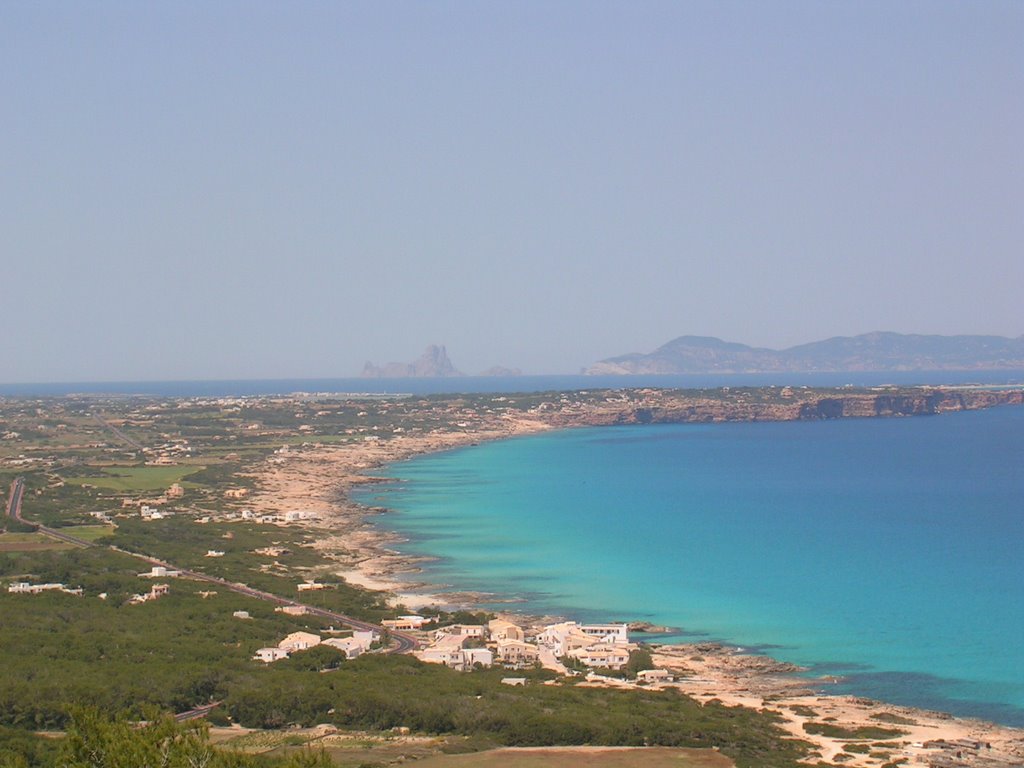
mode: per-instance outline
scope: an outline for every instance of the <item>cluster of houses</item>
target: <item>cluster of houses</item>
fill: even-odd
[[[523,669],[540,665],[564,673],[568,671],[560,659],[568,658],[590,668],[620,670],[628,664],[631,652],[639,646],[630,642],[627,624],[581,624],[569,621],[549,625],[530,637],[524,628],[510,621],[498,618],[483,625],[458,624],[439,628],[432,633],[432,644],[414,654],[425,662],[442,664],[457,670],[469,670],[478,666],[487,667],[499,664],[507,668]],[[431,620],[418,616],[402,616],[395,620],[384,621],[384,626],[398,630],[418,630]],[[639,677],[644,682],[665,682],[671,679],[665,670],[645,670]]]
[[[218,522],[230,522],[245,521],[263,524],[275,524],[299,522],[317,517],[315,512],[304,510],[290,510],[280,513],[270,513],[258,514],[249,509],[243,509],[237,512],[232,511],[215,516]],[[208,523],[214,520],[214,516],[206,515],[196,519],[196,523]]]
[[[302,631],[292,633],[283,638],[277,646],[260,648],[252,657],[256,660],[269,663],[288,657],[292,652],[305,650],[321,645],[329,646],[344,652],[347,659],[352,659],[368,651],[374,643],[380,640],[380,634],[374,630],[354,631],[350,637],[321,639],[320,635]]]
[[[61,583],[52,583],[34,584],[27,582],[14,582],[8,585],[8,592],[22,594],[39,594],[46,591],[58,591],[78,596],[83,594],[82,588],[69,588],[65,585]]]
[[[128,600],[128,604],[135,605],[158,599],[168,594],[170,589],[168,584],[154,584],[148,592],[139,594],[132,595]]]

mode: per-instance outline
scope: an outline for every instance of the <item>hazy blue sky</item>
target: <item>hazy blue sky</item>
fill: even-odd
[[[925,333],[1024,334],[1024,2],[418,2],[0,2],[0,239],[3,285],[0,381],[348,376],[366,361],[411,360],[429,343],[445,343],[455,364],[469,373],[500,363],[534,373],[572,372],[604,356],[651,349],[680,334],[699,334],[773,347],[881,329]]]

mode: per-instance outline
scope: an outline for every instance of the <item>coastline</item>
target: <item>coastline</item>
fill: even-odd
[[[391,603],[413,610],[431,605],[471,605],[481,602],[482,595],[452,594],[415,579],[425,558],[403,555],[393,548],[403,537],[375,524],[383,510],[358,504],[350,496],[353,488],[382,480],[368,474],[414,456],[565,427],[609,423],[607,412],[590,419],[563,411],[542,419],[530,416],[484,419],[473,425],[462,422],[458,429],[436,430],[428,434],[341,444],[313,444],[272,459],[259,474],[259,490],[250,501],[260,511],[307,510],[314,516],[303,525],[318,536],[316,547],[334,562],[328,573],[353,585],[390,594]],[[834,726],[853,729],[871,726],[897,729],[906,733],[876,740],[880,744],[899,742],[899,747],[888,747],[893,757],[935,764],[936,747],[926,748],[924,742],[968,740],[992,745],[954,764],[1012,765],[1024,761],[1024,729],[847,696],[827,694],[828,681],[798,677],[794,665],[709,644],[656,646],[656,665],[677,671],[681,679],[671,685],[700,701],[712,700],[774,712],[780,717],[780,726],[796,737],[813,743],[819,759],[831,761],[852,741],[850,737],[806,733],[805,723],[823,720]],[[882,765],[870,752],[841,758],[843,764],[858,766]],[[680,419],[699,421],[729,421],[716,406],[715,418]],[[855,403],[854,415],[872,416],[862,403]],[[585,684],[622,685],[619,681],[598,680]],[[745,412],[738,420],[766,420]]]
[[[397,552],[392,545],[403,540],[402,535],[378,526],[375,520],[387,510],[366,506],[353,500],[350,493],[355,488],[385,481],[370,474],[389,465],[421,455],[474,445],[481,442],[539,433],[553,429],[549,425],[530,419],[505,419],[503,424],[493,424],[481,429],[431,433],[420,436],[398,436],[389,440],[354,442],[338,445],[324,443],[314,444],[273,457],[257,475],[258,489],[247,503],[257,513],[277,513],[289,510],[304,510],[312,518],[303,522],[304,527],[318,536],[315,547],[334,562],[328,572],[316,575],[339,577],[351,585],[389,594],[391,603],[413,610],[431,605],[451,604],[456,601],[439,589],[424,591],[433,585],[413,580],[425,559]]]

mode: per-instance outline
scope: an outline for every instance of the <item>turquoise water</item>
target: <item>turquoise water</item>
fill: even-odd
[[[401,480],[369,491],[360,500],[394,509],[381,524],[409,535],[404,551],[435,556],[425,577],[432,582],[519,599],[521,610],[560,613],[576,617],[650,621],[684,629],[677,639],[714,638],[810,666],[815,674],[843,674],[845,682],[829,689],[1024,726],[1024,407],[928,417],[810,422],[589,428],[509,440],[419,458],[390,467],[388,474]]]

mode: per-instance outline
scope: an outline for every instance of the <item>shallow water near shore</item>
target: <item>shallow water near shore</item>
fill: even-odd
[[[427,565],[423,579],[458,590],[481,591],[521,601],[504,608],[593,619],[645,620],[686,630],[677,640],[718,639],[811,667],[814,675],[842,675],[844,682],[824,688],[1024,727],[1024,408],[1009,407],[931,417],[806,422],[587,428],[513,439],[421,457],[389,467],[385,474],[402,480],[363,491],[358,500],[394,509],[378,522],[410,537],[402,551],[438,558]]]

